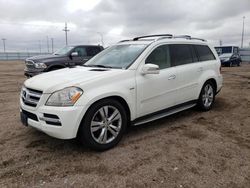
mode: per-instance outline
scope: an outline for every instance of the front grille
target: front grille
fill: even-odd
[[[31,60],[27,60],[26,59],[25,64],[28,70],[29,69],[34,69],[35,67],[35,65],[33,61]]]
[[[36,107],[41,97],[42,93],[42,91],[40,91],[28,88],[23,87],[21,93],[21,97],[24,104],[29,106]]]

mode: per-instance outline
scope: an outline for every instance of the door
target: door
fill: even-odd
[[[84,46],[77,46],[79,47],[75,47],[75,48],[71,53],[77,52],[77,56],[72,56],[71,65],[81,65],[83,64],[88,60],[86,47]]]
[[[169,53],[169,49],[168,45],[163,45],[155,48],[150,54],[144,61],[142,66],[139,69],[136,74],[137,94],[137,117],[139,117],[155,112],[168,108],[175,105],[176,99],[176,72],[175,67],[171,67],[171,65]],[[148,63],[155,64],[159,66],[160,70],[160,74],[149,74],[145,75],[141,74],[141,70],[144,64]]]
[[[170,46],[171,62],[176,68],[176,83],[178,88],[178,92],[176,96],[176,100],[177,100],[176,104],[181,104],[196,99],[198,91],[198,86],[199,77],[203,69],[202,65],[198,65],[198,58],[196,54],[194,49],[191,44],[171,44]]]

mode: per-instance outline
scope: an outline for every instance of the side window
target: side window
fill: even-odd
[[[98,47],[88,47],[87,50],[87,55],[90,56],[94,56],[100,52],[100,48]]]
[[[170,62],[169,51],[169,46],[167,45],[164,45],[160,46],[155,49],[151,53],[147,58],[145,62],[146,64],[149,63],[155,64],[159,66],[160,70],[161,69],[167,68],[171,66]]]
[[[195,45],[196,51],[199,57],[199,58],[200,61],[204,61],[215,60],[215,56],[214,55],[208,46],[204,45]]]
[[[170,44],[171,63],[175,66],[181,65],[188,64],[193,62],[193,59],[191,50],[191,46],[186,44],[172,44],[171,46]]]
[[[233,47],[233,52],[234,54],[238,54],[239,53],[239,49],[237,47]]]
[[[198,62],[199,61],[196,50],[195,49],[194,45],[188,45],[190,46],[193,59],[193,62]]]
[[[79,57],[83,57],[87,55],[86,50],[86,48],[84,47],[76,47],[74,50],[74,52],[77,52]]]

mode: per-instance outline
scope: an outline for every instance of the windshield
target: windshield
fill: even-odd
[[[97,66],[102,67],[119,68],[123,69],[126,68],[135,61],[137,57],[141,54],[146,47],[146,45],[138,44],[128,44],[126,45],[116,45],[109,48],[105,50],[101,53],[96,56],[85,64],[85,66]]]
[[[66,55],[67,53],[73,49],[73,47],[71,46],[66,46],[58,50],[53,54],[55,55]]]
[[[226,53],[232,53],[232,47],[215,47],[216,50],[219,56],[220,55]]]

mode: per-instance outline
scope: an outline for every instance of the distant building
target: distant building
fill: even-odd
[[[246,47],[248,48],[240,48],[240,50],[239,50],[241,58],[243,62],[249,62],[250,64],[250,47]]]

